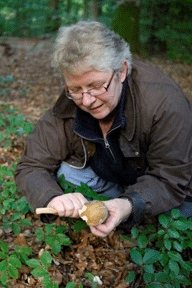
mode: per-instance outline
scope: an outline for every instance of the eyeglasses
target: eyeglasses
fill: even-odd
[[[84,93],[88,93],[90,95],[95,97],[100,96],[107,92],[109,88],[112,81],[113,77],[115,73],[115,71],[114,71],[108,84],[106,87],[102,86],[98,88],[94,88],[87,90],[89,91],[83,92],[72,92],[72,93],[67,90],[65,95],[66,95],[67,98],[71,100],[78,101],[78,100],[82,100],[83,98]],[[67,86],[66,89],[68,89]]]

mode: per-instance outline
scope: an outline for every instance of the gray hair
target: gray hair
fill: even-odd
[[[54,49],[53,60],[53,65],[61,71],[66,70],[73,74],[77,74],[80,72],[87,72],[91,68],[95,70],[102,71],[112,70],[119,71],[122,69],[124,61],[127,61],[128,65],[128,74],[131,74],[132,64],[132,57],[129,46],[119,35],[109,29],[104,25],[95,21],[81,21],[69,26],[64,26],[59,29]]]

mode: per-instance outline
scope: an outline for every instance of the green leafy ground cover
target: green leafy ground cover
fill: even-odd
[[[14,287],[18,288],[33,287],[47,288],[56,287],[78,288],[95,287],[114,287],[118,288],[131,287],[164,287],[168,288],[181,287],[192,287],[192,262],[191,258],[192,238],[192,218],[187,219],[179,215],[178,211],[174,209],[170,215],[163,214],[153,219],[146,219],[140,224],[135,226],[129,231],[114,231],[104,239],[93,236],[84,221],[62,218],[58,218],[54,224],[42,224],[17,188],[15,184],[13,175],[27,136],[33,129],[34,123],[43,111],[39,108],[43,102],[44,107],[52,104],[49,95],[53,96],[60,90],[58,76],[51,71],[48,64],[46,52],[43,59],[41,54],[27,56],[23,51],[14,58],[8,58],[4,59],[6,74],[1,73],[0,82],[3,91],[0,103],[0,216],[0,287]],[[94,192],[83,183],[80,187],[76,187],[61,177],[59,182],[65,189],[66,193],[76,190],[93,199],[97,198]],[[170,74],[173,70],[182,75],[184,71],[188,71],[188,66],[184,65],[180,72],[171,66]],[[190,75],[186,74],[185,81],[190,81]],[[45,98],[43,93],[48,93]],[[25,90],[28,93],[20,93]],[[184,83],[184,87],[189,87]]]
[[[17,188],[13,177],[16,164],[13,164],[11,168],[4,165],[0,166],[0,182],[1,186],[0,203],[0,218],[2,230],[2,234],[6,235],[7,230],[12,239],[22,234],[24,230],[30,227],[36,242],[40,242],[42,246],[45,246],[40,254],[37,254],[32,245],[14,245],[10,248],[6,238],[0,242],[0,283],[1,287],[10,287],[13,279],[20,279],[21,276],[20,269],[24,266],[29,268],[29,274],[36,279],[40,279],[41,287],[49,288],[54,287],[64,287],[61,280],[59,284],[57,282],[52,281],[50,270],[54,257],[61,253],[63,247],[73,247],[74,241],[70,239],[69,229],[73,229],[74,233],[78,234],[78,233],[87,226],[83,220],[78,220],[64,219],[65,225],[57,223],[41,225],[40,228],[34,229],[33,216],[33,212],[30,206],[20,194]],[[159,216],[156,224],[146,224],[143,226],[134,226],[129,233],[122,236],[124,240],[135,244],[130,248],[127,257],[127,261],[131,261],[136,264],[136,270],[127,271],[127,277],[121,279],[127,287],[131,287],[131,283],[135,283],[133,287],[144,287],[149,288],[164,287],[168,288],[175,287],[191,287],[192,283],[191,273],[192,269],[191,253],[192,243],[192,217],[188,219],[181,217],[178,210],[173,209],[171,215],[163,214]],[[24,117],[16,110],[6,105],[1,113],[1,144],[4,148],[10,146],[13,134],[19,137],[24,133],[30,133],[33,127],[32,123],[26,122]],[[67,193],[77,191],[92,199],[107,200],[97,196],[97,194],[84,184],[78,187],[65,180],[64,176],[60,176],[60,183]],[[80,283],[77,287],[96,287],[102,285],[102,278],[85,270],[84,276],[87,280],[86,284]],[[76,287],[76,281],[69,281],[65,287]],[[139,286],[137,286],[138,277],[140,282]]]

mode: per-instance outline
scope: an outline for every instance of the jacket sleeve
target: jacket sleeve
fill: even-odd
[[[23,154],[20,161],[17,166],[15,173],[15,180],[20,192],[24,194],[27,200],[35,210],[38,207],[44,207],[49,200],[53,197],[64,194],[61,188],[57,182],[56,176],[56,172],[61,160],[66,158],[67,154],[67,147],[63,125],[60,119],[56,119],[49,110],[38,122],[33,132],[29,137]],[[60,139],[58,135],[63,135],[63,139]],[[58,134],[58,129],[62,130]],[[62,151],[60,150],[62,145]]]
[[[133,185],[129,187],[121,197],[127,197],[133,202],[134,210],[132,217],[132,223],[134,224],[138,221],[145,215],[150,216],[159,214],[167,211],[180,205],[187,195],[192,197],[192,191],[190,187],[192,176],[192,107],[191,102],[185,97],[179,87],[156,87],[156,105],[152,106],[153,101],[144,104],[145,110],[141,111],[141,120],[140,124],[143,125],[141,130],[144,132],[147,145],[147,151],[146,156],[148,163],[148,167],[143,175],[137,178],[137,182]],[[146,122],[150,124],[145,125]]]

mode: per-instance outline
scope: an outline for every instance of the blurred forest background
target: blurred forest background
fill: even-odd
[[[58,28],[62,25],[68,25],[79,20],[95,19],[101,21],[109,27],[117,32],[129,42],[133,52],[140,53],[144,55],[159,54],[167,56],[170,60],[183,62],[192,63],[192,0],[128,0],[124,1],[106,0],[0,0],[0,42],[3,43],[9,37],[14,37],[46,39],[54,37]]]

